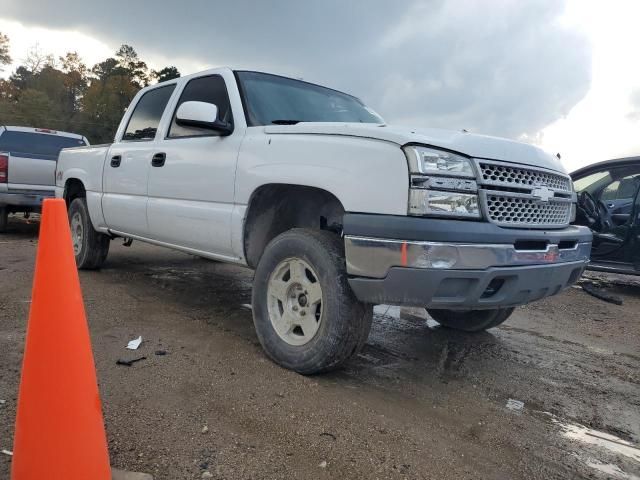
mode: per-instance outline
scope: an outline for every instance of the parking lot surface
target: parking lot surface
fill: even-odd
[[[423,311],[377,306],[371,335],[362,353],[339,372],[307,378],[273,365],[263,354],[253,329],[250,307],[252,271],[134,242],[129,249],[114,241],[104,269],[80,274],[93,345],[112,462],[114,467],[150,473],[157,479],[199,479],[207,471],[215,478],[493,479],[640,478],[640,287],[637,282],[610,287],[624,300],[623,306],[603,302],[577,288],[520,309],[501,327],[479,335],[461,334],[438,327]],[[38,222],[12,218],[9,232],[0,236],[0,400],[0,449],[11,450],[21,362],[31,291]],[[0,478],[8,478],[11,456],[0,454]],[[137,352],[124,349],[128,341],[141,335],[144,341]],[[127,367],[115,362],[143,356],[147,358]]]

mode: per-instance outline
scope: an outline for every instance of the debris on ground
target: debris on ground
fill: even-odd
[[[320,461],[319,467],[321,468],[325,468],[327,467],[327,463],[326,461],[322,461],[321,463]]]
[[[142,338],[140,335],[139,337],[128,342],[126,349],[134,350],[138,349],[138,348],[142,342]]]
[[[1,452],[2,454],[10,456],[13,456],[13,452],[5,449],[2,449]]]
[[[203,434],[205,434],[209,431],[208,426],[205,425],[202,429],[201,432]]]
[[[163,356],[167,355],[168,352],[165,350],[157,350],[153,353],[158,356]]]
[[[252,310],[252,308],[251,304],[241,304],[241,307],[246,308],[244,309]]]
[[[145,358],[147,357],[143,356],[141,357],[129,360],[118,359],[116,363],[118,365],[129,366],[129,367],[133,365],[135,363],[147,359]]]
[[[519,412],[523,410],[524,406],[524,402],[518,400],[512,399],[508,399],[507,403],[506,404],[506,408],[512,411]]]
[[[208,479],[213,478],[213,474],[212,474],[208,471],[206,471],[202,473],[201,478],[204,479]]]
[[[592,283],[588,282],[583,282],[581,285],[583,291],[590,295],[594,297],[612,304],[621,305],[623,304],[623,300],[619,297],[608,292],[604,289],[599,287]]]

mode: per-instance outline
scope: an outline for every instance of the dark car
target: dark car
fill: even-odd
[[[593,230],[593,244],[589,269],[640,275],[640,157],[630,157],[601,162],[579,169],[571,174],[578,197],[578,204],[575,224],[587,226]]]

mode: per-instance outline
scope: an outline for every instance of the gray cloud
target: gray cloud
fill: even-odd
[[[533,136],[543,127],[566,114],[586,93],[590,86],[591,48],[583,36],[560,25],[558,19],[565,7],[556,0],[435,1],[385,0],[350,1],[326,0],[313,2],[293,0],[214,2],[204,0],[137,2],[116,0],[88,6],[86,1],[4,0],[1,16],[26,23],[61,29],[76,29],[111,43],[129,43],[142,52],[157,53],[169,58],[189,59],[209,64],[272,71],[321,83],[358,95],[392,123],[451,128],[512,137]]]

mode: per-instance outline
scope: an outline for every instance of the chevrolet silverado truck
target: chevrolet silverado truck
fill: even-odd
[[[336,368],[364,346],[371,326],[373,305],[380,303],[424,307],[441,326],[473,332],[495,327],[506,320],[517,306],[553,295],[577,281],[588,262],[592,238],[589,228],[571,225],[576,199],[571,180],[557,159],[532,145],[453,130],[397,128],[386,125],[378,114],[351,95],[303,81],[269,74],[218,68],[141,89],[125,113],[112,144],[62,150],[56,174],[56,195],[66,200],[78,268],[97,269],[105,262],[111,240],[121,236],[255,269],[251,307],[257,336],[269,357],[282,366],[307,375]]]
[[[55,177],[56,163],[59,153],[62,148],[88,145],[86,138],[77,134],[39,128],[8,126],[0,126],[0,233],[7,228],[9,213],[21,212],[27,215],[41,210],[41,203],[44,198],[53,197],[55,193]]]

